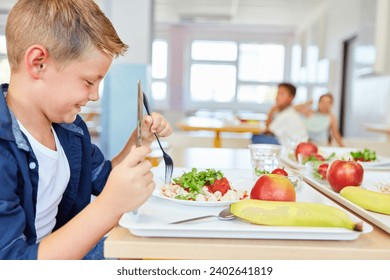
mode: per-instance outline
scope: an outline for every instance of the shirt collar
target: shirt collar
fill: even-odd
[[[8,89],[8,84],[1,84],[0,105],[0,138],[10,141],[16,141],[17,147],[23,150],[28,151],[31,149],[21,130],[18,124],[15,116],[12,111],[10,111],[5,99]],[[82,119],[78,116],[75,122],[70,124],[66,123],[58,124],[65,129],[73,132],[79,134],[84,135],[83,131],[77,124]]]

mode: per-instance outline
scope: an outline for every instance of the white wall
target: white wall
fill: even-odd
[[[342,79],[343,55],[343,43],[352,37],[357,36],[356,44],[375,44],[375,37],[382,34],[376,34],[377,29],[376,25],[376,0],[330,0],[327,7],[322,12],[325,19],[324,46],[324,57],[330,60],[330,65],[329,90],[334,94],[335,98],[334,112],[339,119],[340,117],[341,93]],[[366,123],[385,123],[390,124],[390,114],[389,110],[390,102],[390,90],[389,75],[374,76],[370,77],[352,77],[352,89],[350,104],[353,110],[348,111],[346,130],[351,137],[382,137],[379,135],[367,132],[364,127]],[[310,22],[306,22],[306,25],[300,27],[300,32],[309,32],[321,17],[316,17]],[[384,32],[389,32],[390,26]],[[357,72],[351,71],[352,76]]]

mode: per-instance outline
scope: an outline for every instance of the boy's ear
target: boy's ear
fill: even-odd
[[[46,64],[48,57],[48,52],[46,48],[40,45],[33,45],[27,49],[25,56],[25,64],[27,72],[29,73],[31,77],[35,79],[39,79],[45,69]]]

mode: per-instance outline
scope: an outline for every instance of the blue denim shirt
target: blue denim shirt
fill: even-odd
[[[38,184],[38,162],[26,137],[21,131],[14,115],[9,109],[5,100],[5,94],[8,88],[8,84],[2,84],[1,88],[0,101],[0,225],[0,259],[36,259],[39,244],[36,244],[35,216],[36,211]],[[70,179],[58,208],[55,230],[62,226],[89,204],[91,195],[99,195],[103,188],[111,170],[111,162],[106,160],[99,148],[92,144],[87,128],[83,120],[78,116],[72,124],[52,124],[55,130],[67,157],[70,167]]]

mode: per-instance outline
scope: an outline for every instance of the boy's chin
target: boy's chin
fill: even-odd
[[[64,117],[62,121],[62,123],[73,123],[76,119],[77,115],[69,115],[65,117]]]

